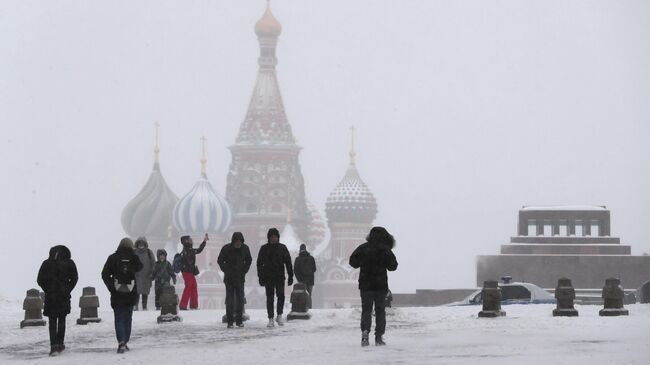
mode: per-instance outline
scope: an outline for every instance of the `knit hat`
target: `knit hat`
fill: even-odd
[[[269,238],[274,235],[275,236],[280,237],[280,234],[277,228],[270,228],[268,231],[267,235],[267,239],[271,239]]]
[[[180,240],[181,242],[181,244],[186,245],[189,240],[191,237],[188,235],[184,235],[186,236],[181,236]]]
[[[306,246],[305,244],[301,244],[299,248],[300,253],[301,252],[306,251]]]
[[[166,250],[162,249],[158,249],[157,252],[156,256],[159,257],[159,256],[164,255],[166,257],[167,257],[167,253]]]

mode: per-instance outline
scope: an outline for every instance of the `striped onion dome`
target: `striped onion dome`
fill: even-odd
[[[232,217],[232,213],[229,205],[227,201],[217,193],[209,181],[205,172],[202,172],[200,178],[195,184],[192,190],[179,200],[174,209],[173,216],[173,224],[180,234],[224,233],[230,226]]]
[[[326,201],[326,206],[325,211],[329,222],[364,223],[372,223],[376,217],[377,211],[377,203],[373,194],[361,178],[356,167],[354,159],[352,159],[345,175],[336,187],[329,195]]]
[[[172,224],[172,213],[178,198],[168,186],[164,178],[161,173],[156,150],[156,160],[148,180],[140,191],[125,207],[122,212],[121,219],[121,223],[125,232],[132,237],[146,236],[149,237],[167,237]]]

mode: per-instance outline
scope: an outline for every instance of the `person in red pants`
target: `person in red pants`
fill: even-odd
[[[179,306],[180,310],[188,310],[188,301],[190,309],[198,309],[198,294],[196,277],[199,273],[198,267],[196,265],[196,255],[201,253],[206,246],[206,242],[209,238],[207,233],[206,233],[203,240],[198,249],[193,248],[193,242],[190,236],[181,236],[181,243],[183,247],[181,254],[182,263],[181,270],[184,282],[184,288]]]

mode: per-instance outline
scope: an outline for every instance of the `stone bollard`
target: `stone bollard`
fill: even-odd
[[[77,325],[85,325],[89,323],[97,323],[102,322],[98,315],[98,309],[100,305],[99,300],[94,287],[84,287],[82,290],[82,295],[79,300],[79,306],[81,309],[80,317],[77,321]]]
[[[243,302],[244,300],[244,304],[242,316],[242,322],[245,322],[249,320],[250,319],[250,315],[246,313],[246,303],[247,305],[246,297],[244,297]],[[227,316],[225,313],[222,317],[222,323],[227,323]]]
[[[160,295],[161,313],[157,319],[157,323],[170,322],[177,321],[181,321],[181,317],[178,314],[178,297],[173,286],[163,286],[161,297]]]
[[[604,300],[604,309],[599,311],[599,316],[612,316],[629,315],[629,311],[624,308],[623,299],[624,301],[624,290],[620,283],[620,279],[616,278],[608,278],[602,291],[602,297]]]
[[[26,297],[23,304],[23,308],[25,311],[25,316],[24,320],[20,324],[20,328],[31,326],[45,326],[46,322],[43,318],[42,311],[44,307],[43,299],[39,290],[35,289],[31,289],[26,292]]]
[[[310,301],[310,297],[305,284],[301,283],[297,283],[293,285],[293,290],[291,294],[290,301],[292,306],[291,311],[287,316],[287,320],[300,319],[304,319],[306,320],[311,318],[311,314],[309,312]]]
[[[574,308],[575,290],[572,285],[571,279],[566,278],[559,278],[557,286],[555,292],[555,297],[557,301],[557,307],[553,311],[553,316],[567,316],[569,317],[578,316],[578,311]]]
[[[493,318],[503,316],[507,314],[501,310],[501,297],[502,299],[501,291],[498,286],[498,281],[484,281],[484,286],[481,295],[483,306],[483,310],[479,312],[478,317],[481,318]]]

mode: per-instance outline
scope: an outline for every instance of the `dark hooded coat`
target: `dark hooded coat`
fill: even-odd
[[[257,260],[257,267],[259,280],[262,285],[271,284],[285,281],[285,268],[286,266],[287,275],[291,278],[293,278],[293,269],[290,255],[286,246],[281,243],[271,244],[273,243],[266,243],[260,247]]]
[[[294,271],[297,281],[305,284],[310,286],[314,286],[314,274],[316,271],[316,265],[314,257],[310,255],[308,251],[305,250],[300,252],[298,256],[295,260],[294,267]]]
[[[78,274],[76,266],[71,257],[70,250],[65,246],[59,245],[51,248],[49,252],[49,257],[42,264],[39,270],[37,278],[37,283],[45,293],[44,308],[44,316],[55,316],[69,314],[71,309],[71,293],[75,286],[78,280]]]
[[[191,273],[196,274],[197,267],[196,266],[196,255],[201,253],[204,249],[206,245],[206,241],[203,241],[200,245],[198,249],[192,247],[192,245],[187,243],[183,243],[183,249],[181,253],[182,261],[181,272]]]
[[[147,295],[150,293],[153,269],[156,262],[156,260],[151,249],[149,249],[147,240],[143,238],[138,238],[135,243],[135,253],[139,258],[143,266],[141,270],[136,273],[136,281],[138,290],[138,294],[143,294]]]
[[[218,264],[220,268],[224,273],[224,283],[234,285],[243,284],[245,281],[245,276],[248,272],[252,263],[252,259],[249,247],[243,243],[244,239],[242,234],[237,232],[232,237],[231,242],[223,246],[218,257]],[[239,239],[242,243],[238,249],[233,242]]]
[[[152,278],[155,282],[155,289],[159,289],[166,286],[169,286],[171,280],[176,285],[176,275],[173,269],[172,264],[166,259],[162,261],[159,260],[155,263],[152,275]],[[167,256],[167,252],[163,249],[158,249],[156,256],[158,258],[162,255]]]
[[[137,284],[135,280],[136,273],[141,270],[142,264],[132,248],[127,245],[123,244],[124,238],[115,252],[108,257],[101,274],[102,279],[111,295],[111,307],[114,308],[118,305],[129,305],[133,306],[137,304],[138,297],[137,290]],[[134,282],[135,284],[131,292],[125,293],[117,291],[115,281],[123,281]]]
[[[358,281],[360,290],[388,290],[388,286],[387,271],[393,271],[397,269],[398,264],[395,256],[392,251],[394,240],[392,236],[382,227],[373,227],[368,237],[368,241],[357,247],[350,257],[349,262],[350,266],[354,268],[360,268],[360,273]]]

